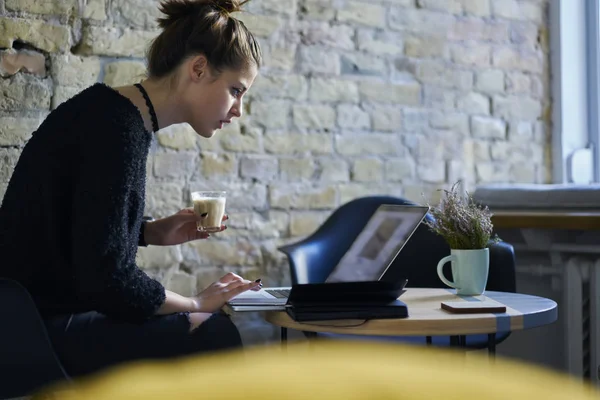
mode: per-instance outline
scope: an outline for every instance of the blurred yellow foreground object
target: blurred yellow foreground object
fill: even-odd
[[[316,341],[310,348],[304,343],[290,344],[286,350],[280,346],[256,347],[243,351],[191,357],[165,362],[139,362],[112,369],[100,374],[86,378],[69,387],[58,386],[33,398],[38,399],[52,391],[57,400],[109,400],[128,399],[159,400],[232,399],[289,400],[314,398],[354,400],[363,399],[412,399],[416,400],[491,399],[542,399],[546,400],[563,399],[573,400],[600,399],[599,391],[567,375],[498,357],[495,361],[483,356],[438,349],[394,344]]]

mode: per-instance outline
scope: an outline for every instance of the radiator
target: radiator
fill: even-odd
[[[567,231],[552,231],[532,229],[505,230],[500,236],[515,247],[517,273],[538,276],[554,276],[557,287],[562,293],[562,301],[558,302],[559,317],[564,323],[565,369],[571,374],[600,386],[600,237],[598,233]]]

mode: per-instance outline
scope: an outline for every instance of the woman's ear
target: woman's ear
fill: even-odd
[[[193,82],[197,82],[203,79],[207,76],[208,72],[208,61],[204,55],[198,55],[194,57],[189,61],[189,66],[190,78]]]

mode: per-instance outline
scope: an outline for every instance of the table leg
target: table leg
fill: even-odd
[[[287,328],[283,327],[281,329],[281,341],[282,345],[287,345]]]
[[[310,340],[317,338],[317,332],[307,331],[303,331],[303,332],[309,341]]]
[[[496,349],[496,340],[495,334],[488,334],[488,353],[491,358],[495,357]]]
[[[432,345],[432,336],[426,336],[426,343],[428,346]]]
[[[455,335],[451,335],[453,336],[450,336],[450,346],[453,347],[458,347],[459,345],[459,336]]]
[[[308,345],[309,350],[313,350],[315,345],[315,340],[318,337],[317,332],[307,331],[303,331],[303,333],[307,339]]]

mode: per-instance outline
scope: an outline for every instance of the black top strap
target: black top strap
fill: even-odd
[[[146,91],[141,84],[137,83],[133,86],[137,87],[143,96],[146,102],[151,118],[154,132],[157,132],[159,129],[157,117],[152,103]]]

